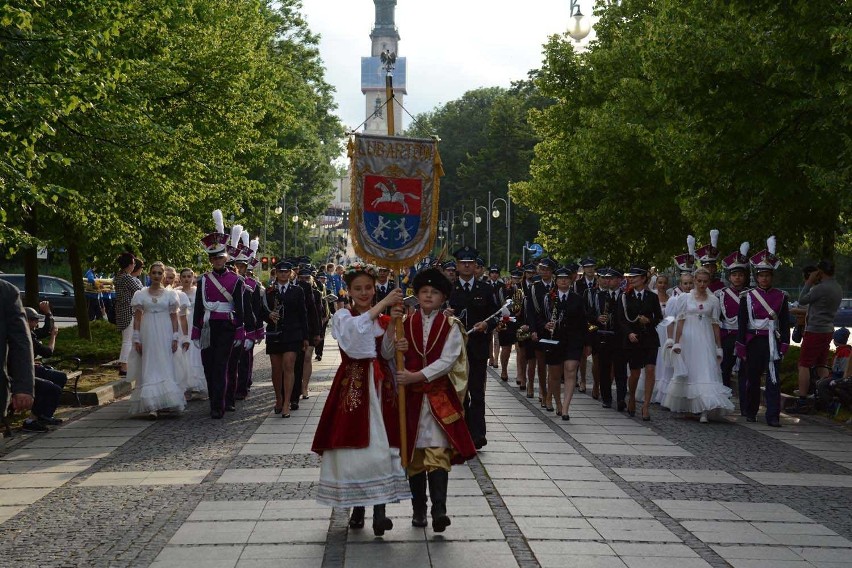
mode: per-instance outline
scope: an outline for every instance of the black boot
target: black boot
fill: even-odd
[[[349,527],[353,529],[359,529],[364,527],[365,511],[365,507],[361,506],[357,506],[352,509],[352,511],[349,522]]]
[[[447,515],[446,504],[448,480],[448,472],[443,470],[436,470],[428,473],[429,491],[432,504],[431,512],[432,520],[432,525],[434,532],[443,532],[451,524],[451,520]]]
[[[415,527],[425,527],[428,525],[427,516],[427,475],[425,471],[416,475],[409,477],[409,484],[412,495],[412,500],[413,512],[411,524]]]
[[[383,536],[385,532],[394,528],[391,519],[387,518],[385,512],[385,504],[381,505],[375,505],[373,508],[373,530],[375,536]]]

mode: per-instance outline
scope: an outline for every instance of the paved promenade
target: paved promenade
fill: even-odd
[[[288,419],[273,415],[268,360],[258,348],[256,383],[248,400],[221,422],[208,419],[207,402],[192,402],[183,416],[152,421],[127,417],[127,401],[82,413],[49,435],[18,435],[0,449],[0,557],[4,566],[309,567],[441,566],[694,568],[712,566],[795,568],[852,566],[852,434],[842,427],[784,418],[781,430],[739,421],[703,424],[653,408],[651,423],[603,408],[589,396],[576,394],[567,423],[538,407],[490,370],[487,394],[488,444],[476,459],[450,473],[448,508],[453,522],[444,534],[410,527],[408,502],[387,508],[396,525],[383,539],[373,537],[371,529],[347,530],[347,511],[319,507],[313,500],[320,460],[308,450],[339,357],[329,336],[326,359],[315,367],[312,396]]]

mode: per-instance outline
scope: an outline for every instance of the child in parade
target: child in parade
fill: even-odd
[[[324,505],[353,508],[349,524],[352,529],[364,527],[365,506],[373,505],[373,531],[378,537],[394,527],[385,513],[385,504],[410,499],[410,493],[400,458],[400,437],[397,395],[391,371],[386,362],[377,353],[391,318],[381,314],[384,310],[402,302],[402,291],[395,289],[373,307],[377,274],[375,267],[358,263],[350,266],[344,277],[352,302],[351,307],[337,311],[332,320],[332,333],[340,348],[342,361],[335,376],[313,441],[312,450],[322,456],[317,502]]]
[[[406,386],[407,451],[409,458],[408,473],[413,507],[412,526],[424,528],[427,524],[427,484],[432,503],[432,527],[435,532],[443,532],[451,523],[446,507],[448,476],[452,464],[460,464],[476,455],[474,443],[465,421],[462,402],[467,389],[465,340],[461,323],[457,318],[445,316],[441,308],[453,289],[449,279],[436,268],[429,268],[418,273],[412,282],[420,308],[404,321],[404,337],[395,340],[391,333],[386,334],[382,347],[382,355],[389,359],[393,358],[395,350],[403,351],[405,366],[396,373],[397,383]],[[392,317],[402,317],[403,309],[395,306]]]

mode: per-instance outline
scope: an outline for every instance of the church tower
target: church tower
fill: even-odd
[[[387,134],[387,113],[385,83],[385,72],[380,57],[383,52],[388,51],[398,54],[398,43],[400,38],[395,22],[395,14],[396,0],[373,0],[375,5],[375,22],[370,37],[372,42],[371,57],[361,57],[361,89],[365,97],[365,132],[375,134]],[[397,57],[393,75],[393,83],[396,102],[394,106],[394,118],[395,134],[402,134],[402,109],[403,95],[407,94],[406,89],[406,57]]]

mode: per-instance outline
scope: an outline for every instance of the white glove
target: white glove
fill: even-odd
[[[200,350],[202,349],[200,339],[196,339],[192,340],[193,345]]]
[[[717,358],[723,358],[723,351],[722,347],[717,347],[716,350],[716,354]]]
[[[255,343],[254,341],[250,339],[246,339],[244,343],[244,349],[249,351],[253,349]]]
[[[664,345],[664,348],[672,348],[674,344],[674,340],[671,338],[667,338]]]
[[[678,353],[682,352],[681,351],[681,345],[678,343],[673,343],[672,348],[673,352]]]

